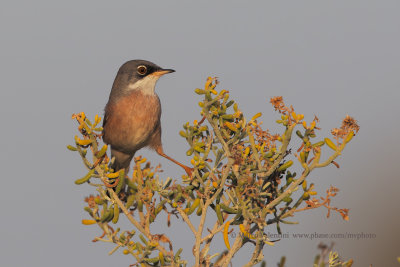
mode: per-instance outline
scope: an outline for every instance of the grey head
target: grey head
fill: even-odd
[[[110,99],[116,97],[124,95],[134,90],[141,90],[142,93],[151,95],[155,94],[154,92],[155,86],[159,78],[165,74],[175,72],[173,69],[165,69],[149,61],[143,60],[132,60],[125,63],[120,67],[114,82],[113,85],[110,96]]]

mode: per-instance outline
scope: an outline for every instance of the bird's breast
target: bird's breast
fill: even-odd
[[[149,139],[160,126],[161,107],[159,98],[156,94],[152,95],[144,94],[137,90],[135,90],[129,94],[122,96],[118,99],[108,103],[105,110],[107,120],[104,126],[104,141],[122,152],[131,153],[147,145],[148,145]]]

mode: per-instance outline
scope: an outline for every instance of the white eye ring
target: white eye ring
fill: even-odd
[[[141,65],[137,67],[137,73],[140,75],[145,75],[147,71],[147,67],[143,65]]]

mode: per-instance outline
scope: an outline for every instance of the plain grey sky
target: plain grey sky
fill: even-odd
[[[199,118],[198,99],[192,90],[203,85],[207,76],[220,76],[220,88],[229,89],[247,116],[263,111],[264,126],[278,130],[273,121],[278,117],[268,102],[270,97],[281,95],[310,121],[315,113],[321,119],[322,135],[327,135],[330,129],[338,126],[346,113],[355,116],[362,129],[339,158],[340,170],[331,166],[313,173],[309,180],[316,183],[322,196],[330,184],[342,189],[332,203],[337,206],[350,208],[350,221],[345,222],[335,213],[327,220],[325,209],[315,210],[296,217],[300,225],[283,227],[283,233],[376,233],[376,239],[284,240],[263,250],[269,266],[275,266],[281,256],[286,254],[288,266],[311,266],[318,243],[334,241],[337,249],[344,258],[354,258],[356,266],[396,266],[396,257],[400,256],[399,203],[400,178],[398,173],[400,76],[400,3],[396,1],[199,1],[41,1],[3,1],[0,10],[0,110],[2,117],[1,146],[2,192],[0,196],[2,211],[0,233],[0,264],[4,266],[129,266],[133,259],[118,252],[111,257],[106,254],[113,246],[90,241],[101,232],[95,227],[82,226],[84,197],[93,191],[87,186],[75,186],[74,181],[85,173],[78,155],[66,150],[65,145],[73,143],[77,125],[70,118],[72,113],[83,111],[92,117],[97,113],[102,115],[114,77],[120,65],[130,59],[145,59],[178,71],[160,80],[156,89],[162,101],[163,140],[165,151],[183,162],[190,161],[185,155],[187,147],[183,139],[177,134],[184,122]],[[167,232],[175,241],[175,247],[185,247],[184,255],[190,259],[192,239],[186,226],[175,220],[172,229],[162,225],[156,230]],[[144,149],[142,153],[154,163],[160,162],[164,168],[163,178],[170,176],[179,179],[181,171],[154,153]],[[234,266],[240,266],[248,256],[246,250],[235,258]]]

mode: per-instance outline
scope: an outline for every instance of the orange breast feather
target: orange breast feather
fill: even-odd
[[[104,140],[114,148],[122,152],[131,153],[147,145],[151,136],[157,131],[160,126],[161,107],[159,99],[157,95],[145,95],[138,91],[134,91],[128,95],[120,97],[119,99],[111,103],[108,103],[106,109],[106,117],[107,121],[104,126]]]

